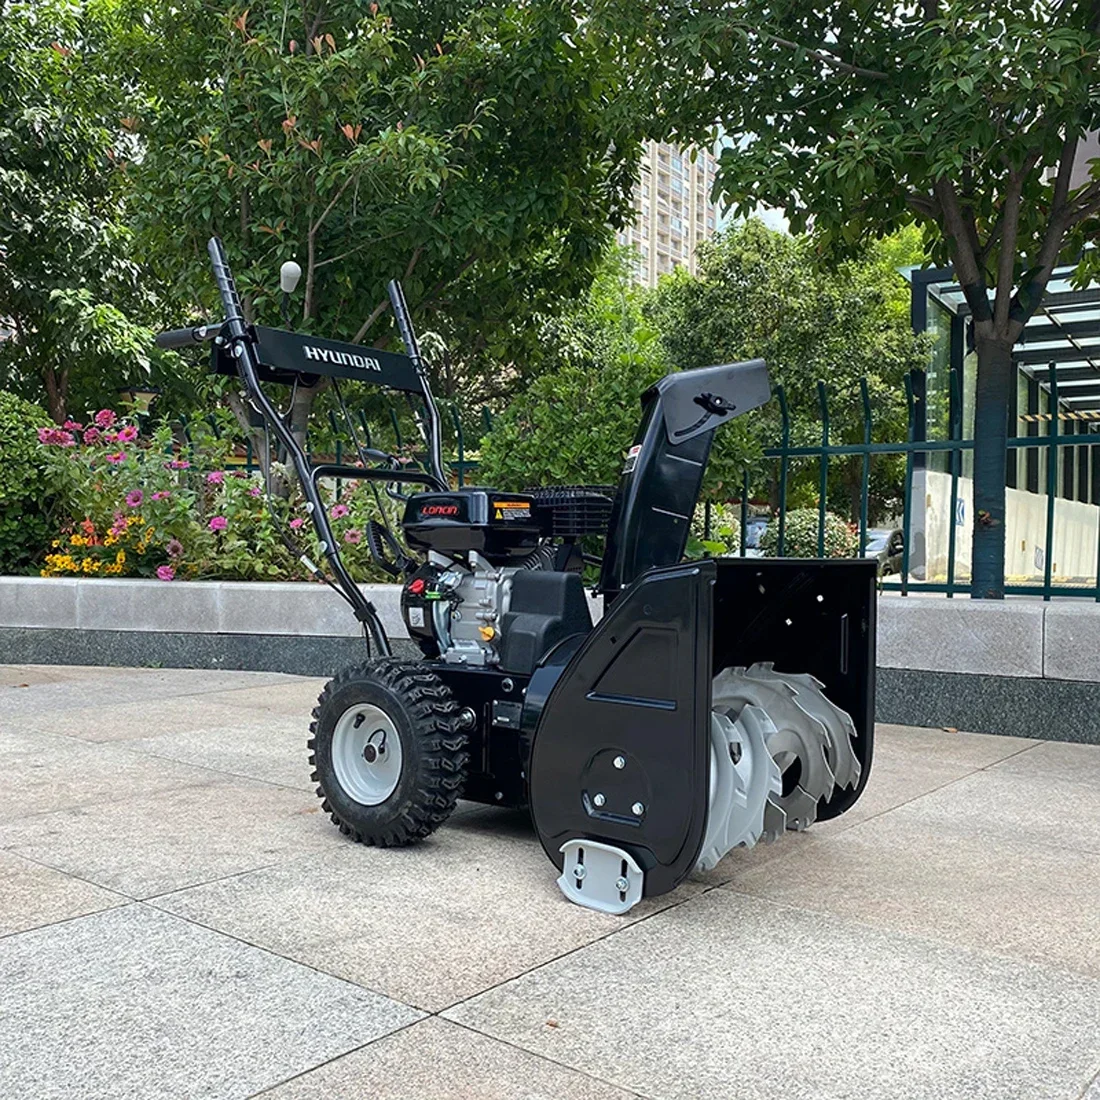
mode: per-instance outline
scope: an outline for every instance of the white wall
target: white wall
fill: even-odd
[[[927,470],[914,473],[912,526],[914,551],[921,545],[920,530],[924,531],[923,554],[914,560],[914,578],[937,582],[946,580],[950,525],[953,521],[956,534],[956,580],[970,579],[971,543],[974,516],[972,479],[958,478],[955,514],[951,516],[951,475]],[[1097,574],[1097,542],[1100,525],[1100,507],[1057,497],[1055,501],[1052,577],[1056,583],[1094,585]],[[1018,582],[1040,582],[1044,577],[1045,559],[1047,496],[1012,488],[1006,489],[1006,579]]]

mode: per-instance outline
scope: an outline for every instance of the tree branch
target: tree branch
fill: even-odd
[[[381,315],[389,308],[390,304],[388,297],[378,303],[353,337],[352,343],[357,344],[361,343],[367,332]]]
[[[1010,319],[1023,327],[1037,309],[1061,251],[1066,230],[1071,223],[1067,200],[1078,141],[1073,135],[1067,135],[1064,141],[1054,186],[1048,223],[1032,275],[1021,285],[1012,299],[1009,315]]]
[[[980,323],[992,319],[984,276],[974,253],[971,233],[961,210],[954,184],[945,176],[935,182],[934,191],[943,213],[943,227],[951,243],[955,268],[965,297],[975,322]]]
[[[799,50],[829,66],[847,74],[864,76],[871,79],[882,80],[889,80],[889,74],[877,70],[869,69],[845,62],[827,50],[806,47],[799,43],[782,38],[756,27],[746,25],[743,29],[766,40],[790,49]]]

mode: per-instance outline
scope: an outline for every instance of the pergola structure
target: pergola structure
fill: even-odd
[[[1042,303],[1023,332],[1014,350],[1014,361],[1028,378],[1049,392],[1051,381],[1051,364],[1055,367],[1060,418],[1069,421],[1091,421],[1100,416],[1100,287],[1076,290],[1069,279],[1073,268],[1066,266],[1055,269]],[[966,351],[965,324],[970,312],[961,288],[950,269],[926,269],[912,272],[913,297],[912,318],[915,331],[926,330],[929,297],[952,314],[951,367],[962,371]],[[1020,410],[1018,414],[1025,422],[1051,418],[1049,414]]]

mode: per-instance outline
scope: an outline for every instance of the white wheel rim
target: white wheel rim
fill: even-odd
[[[360,804],[372,806],[385,802],[397,787],[402,772],[403,756],[401,741],[393,722],[383,710],[371,703],[349,707],[336,722],[332,740],[332,762],[337,779],[346,793]]]

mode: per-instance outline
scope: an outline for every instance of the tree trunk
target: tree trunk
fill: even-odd
[[[1004,599],[1006,470],[1008,419],[1011,391],[1015,381],[1012,344],[979,335],[976,340],[977,368],[974,437],[974,521],[972,551],[972,598]]]
[[[63,371],[60,375],[52,366],[46,366],[43,371],[43,380],[47,398],[47,410],[52,419],[58,424],[63,424],[67,417],[66,401],[67,379]]]

